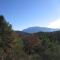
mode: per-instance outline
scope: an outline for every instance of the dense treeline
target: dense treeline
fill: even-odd
[[[51,32],[47,33],[49,32],[44,32],[34,33],[35,36],[39,37],[40,40],[42,40],[41,48],[40,49],[41,51],[40,52],[42,51],[43,55],[43,60],[60,60],[60,36],[59,38],[60,34],[60,31],[54,31],[56,32]],[[43,50],[41,50],[41,49],[42,49]],[[44,57],[44,55],[45,55],[45,56]]]
[[[22,41],[21,40],[14,30],[12,28],[11,24],[10,24],[7,22],[6,21],[4,17],[2,16],[0,16],[0,60],[19,60],[19,54],[18,53],[22,54],[20,53],[22,52],[21,48],[23,47],[20,45]],[[21,49],[21,52],[20,51]]]
[[[44,37],[45,36],[51,40],[49,41],[56,41],[54,42],[58,41],[60,44],[60,31],[55,31],[53,32],[42,32],[34,33],[34,35],[40,38],[40,39]]]
[[[18,33],[13,30],[11,24],[10,24],[7,22],[6,21],[4,17],[2,16],[0,16],[0,60],[60,60],[60,31],[52,32],[49,33],[45,32],[40,32],[32,34],[30,34],[22,32],[19,33],[18,31]]]

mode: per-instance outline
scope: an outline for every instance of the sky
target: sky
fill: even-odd
[[[56,28],[60,29],[60,0],[0,0],[0,15],[3,15],[7,21],[11,24],[12,24],[12,28],[15,30],[22,30],[29,27],[36,26],[43,27]]]

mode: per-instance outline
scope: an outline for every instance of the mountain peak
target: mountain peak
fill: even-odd
[[[58,29],[53,29],[45,27],[30,27],[28,28],[23,30],[23,32],[32,33],[43,32],[52,32],[57,30]]]

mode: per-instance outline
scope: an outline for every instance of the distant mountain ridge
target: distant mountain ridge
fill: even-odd
[[[23,37],[24,36],[30,36],[32,34],[21,31],[15,31],[18,35]]]
[[[49,32],[58,31],[58,29],[53,29],[45,27],[30,27],[21,31],[28,33],[32,33],[43,32]]]

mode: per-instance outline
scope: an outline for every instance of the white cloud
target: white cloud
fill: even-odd
[[[56,19],[56,20],[49,23],[47,27],[52,28],[56,28],[60,29],[60,18],[58,19]]]

